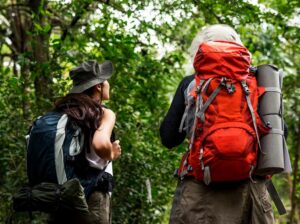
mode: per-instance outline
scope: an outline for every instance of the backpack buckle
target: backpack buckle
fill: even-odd
[[[241,84],[243,88],[245,94],[248,96],[250,93],[249,87],[247,85],[245,81],[241,81]]]
[[[226,85],[227,79],[224,77],[222,77],[220,84],[222,87],[226,87]]]
[[[227,92],[230,94],[233,94],[234,93],[236,89],[234,84],[230,83],[226,83]]]
[[[200,94],[201,89],[202,85],[198,85],[195,91],[197,95]]]

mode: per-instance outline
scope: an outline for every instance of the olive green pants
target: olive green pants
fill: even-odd
[[[88,204],[89,210],[89,214],[87,215],[74,214],[66,213],[65,212],[61,213],[53,214],[49,215],[48,223],[51,224],[65,224],[69,223],[76,224],[111,224],[111,198],[109,194],[110,193],[105,193],[98,191],[94,191],[90,196],[87,202]]]
[[[256,184],[250,181],[246,181],[235,183],[221,183],[208,186],[203,183],[190,178],[178,182],[173,202],[170,219],[170,224],[270,224],[274,223],[274,218],[269,195],[266,188],[264,180],[256,180]]]

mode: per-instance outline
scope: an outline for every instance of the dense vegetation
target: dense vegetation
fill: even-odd
[[[276,216],[278,223],[299,223],[300,206],[299,160],[300,146],[300,15],[300,2],[296,0],[264,0],[254,4],[246,0],[160,0],[146,0],[142,1],[128,0],[78,0],[74,1],[42,0],[0,0],[0,143],[0,223],[4,222],[10,213],[11,199],[13,193],[26,182],[25,151],[24,137],[30,124],[34,118],[50,109],[55,98],[66,94],[71,84],[68,75],[69,69],[87,59],[110,60],[115,64],[116,72],[111,80],[112,92],[112,99],[107,105],[117,113],[117,125],[116,130],[124,151],[121,159],[114,163],[117,186],[113,196],[113,223],[166,223],[176,181],[171,175],[178,164],[185,145],[170,152],[161,145],[158,130],[161,121],[168,108],[172,94],[183,76],[189,74],[185,66],[188,62],[186,52],[195,34],[204,26],[217,23],[224,23],[232,26],[239,32],[244,43],[252,53],[254,65],[269,63],[277,65],[285,71],[284,88],[285,116],[289,129],[288,143],[293,165],[293,173],[289,175],[282,175],[274,179],[288,209],[288,214],[280,217]],[[25,223],[29,218],[25,215],[17,217],[16,222]],[[37,215],[35,223],[41,223],[44,215]]]

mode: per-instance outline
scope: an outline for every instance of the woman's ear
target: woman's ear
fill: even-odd
[[[101,91],[102,87],[102,85],[101,84],[97,84],[96,86],[95,84],[95,88],[97,91]]]
[[[102,88],[101,84],[98,84],[94,86],[93,89],[93,98],[95,98],[97,100],[101,100],[102,98]]]

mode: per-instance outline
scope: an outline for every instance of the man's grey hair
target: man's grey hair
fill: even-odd
[[[190,47],[188,51],[191,61],[193,61],[196,54],[200,45],[201,44],[205,42],[212,41],[218,41],[216,40],[227,41],[235,42],[242,45],[243,45],[238,34],[237,33],[233,28],[225,24],[216,24],[206,27],[204,27],[201,31],[197,33],[196,37],[194,38]]]

